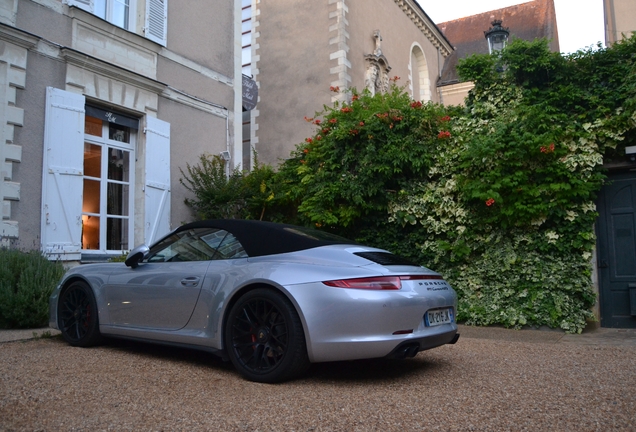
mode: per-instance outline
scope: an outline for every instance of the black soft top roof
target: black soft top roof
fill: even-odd
[[[326,245],[341,244],[347,244],[356,245],[353,241],[325,232],[309,228],[277,223],[249,220],[228,219],[226,220],[208,220],[189,223],[178,228],[176,232],[197,228],[216,228],[225,230],[231,233],[239,240],[249,257],[271,255],[298,251]]]

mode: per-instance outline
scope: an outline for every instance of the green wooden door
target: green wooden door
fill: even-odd
[[[629,172],[611,175],[609,184],[603,188],[599,197],[599,216],[597,228],[598,240],[598,265],[600,285],[600,301],[601,323],[602,327],[625,328],[636,328],[636,173]]]

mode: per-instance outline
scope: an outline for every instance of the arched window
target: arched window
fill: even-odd
[[[414,45],[411,51],[411,62],[410,67],[411,75],[410,80],[411,92],[413,99],[425,102],[431,101],[431,83],[429,77],[426,59],[420,46]]]

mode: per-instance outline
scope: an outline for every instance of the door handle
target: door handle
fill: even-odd
[[[200,278],[198,277],[187,277],[183,279],[182,278],[181,283],[182,285],[188,287],[194,287],[198,285]]]

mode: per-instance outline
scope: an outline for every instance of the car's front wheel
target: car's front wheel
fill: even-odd
[[[225,343],[228,356],[239,372],[249,380],[267,383],[279,382],[294,378],[306,371],[309,364],[304,334],[300,318],[290,301],[282,294],[271,289],[259,288],[244,294],[230,310],[225,329]]]
[[[95,345],[100,342],[101,336],[99,329],[98,314],[96,300],[90,287],[84,282],[76,281],[62,291],[59,299],[58,308],[59,326],[63,337],[70,345],[75,346],[86,347]]]

